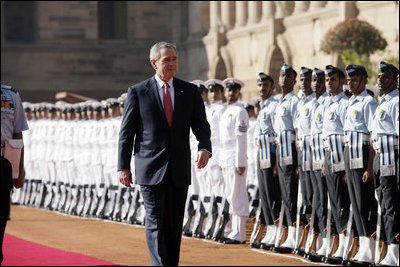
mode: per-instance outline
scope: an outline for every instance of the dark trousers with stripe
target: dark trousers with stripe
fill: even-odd
[[[313,189],[313,195],[315,200],[314,207],[315,208],[314,231],[317,233],[321,233],[322,237],[325,237],[324,229],[326,228],[327,216],[327,190],[326,177],[322,178],[321,170],[315,170],[310,173]]]
[[[257,173],[259,188],[259,194],[261,202],[262,213],[266,224],[271,226],[277,218],[278,219],[281,206],[281,196],[279,184],[279,178],[273,175],[273,170],[276,163],[276,145],[271,145],[270,153],[271,157],[271,167],[266,169],[260,169],[260,155],[258,152],[257,159],[257,167],[258,165]]]
[[[291,145],[293,161],[291,165],[281,166],[280,163],[280,152],[278,148],[276,153],[277,157],[277,162],[279,181],[281,193],[282,198],[284,207],[284,212],[286,220],[283,220],[283,225],[288,226],[293,226],[293,224],[296,220],[297,203],[298,187],[298,180],[296,176],[297,162],[297,153],[294,141]]]
[[[349,163],[350,161],[349,147],[345,145],[344,155],[348,190],[353,212],[354,216],[354,220],[359,236],[366,236],[368,237],[372,235],[376,229],[377,217],[377,202],[375,198],[375,194],[374,181],[364,182],[362,180],[363,175],[367,168],[368,164],[370,144],[363,144],[363,168],[357,169],[350,169]]]
[[[326,184],[330,202],[332,216],[335,222],[336,229],[338,233],[342,233],[346,229],[346,225],[348,221],[349,217],[350,203],[349,197],[349,193],[345,181],[344,182],[345,171],[333,172],[332,173],[331,155],[331,151],[325,151],[325,164]]]
[[[385,231],[386,240],[388,244],[394,243],[398,243],[395,236],[399,234],[399,192],[397,184],[397,179],[396,175],[380,177],[380,156],[379,152],[375,154],[374,161],[374,176],[375,186],[381,208],[381,214],[383,222],[383,227]],[[395,158],[398,159],[398,150],[395,150]],[[398,173],[398,167],[395,172]]]
[[[12,167],[9,161],[2,156],[1,159],[1,166],[0,189],[0,266],[3,260],[3,251],[2,251],[4,235],[8,217],[10,209],[10,193],[12,189],[13,184],[12,173]]]
[[[310,222],[311,216],[312,207],[313,195],[313,187],[311,179],[311,171],[303,171],[302,165],[303,155],[301,151],[299,151],[298,154],[298,168],[299,180],[301,184],[302,200],[302,209],[301,214],[302,220],[304,224],[305,225]]]

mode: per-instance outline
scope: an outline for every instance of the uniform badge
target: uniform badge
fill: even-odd
[[[280,115],[284,115],[287,109],[286,106],[281,106],[280,111]]]
[[[353,110],[352,115],[353,119],[356,120],[359,113],[357,110]]]
[[[334,112],[332,111],[331,110],[328,114],[328,120],[333,120],[334,116]]]
[[[309,108],[305,108],[303,111],[303,116],[308,117],[310,112]]]
[[[317,113],[316,116],[316,120],[317,122],[321,122],[322,120],[322,118],[321,113]]]
[[[247,130],[247,126],[245,122],[243,121],[241,121],[239,127],[239,132],[246,132]]]
[[[380,109],[378,113],[379,117],[380,120],[384,119],[385,115],[385,113],[383,109]]]

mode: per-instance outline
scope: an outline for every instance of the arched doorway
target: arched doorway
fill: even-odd
[[[270,67],[268,71],[270,76],[274,79],[275,87],[277,92],[275,93],[281,93],[282,90],[281,89],[278,84],[280,70],[284,62],[284,59],[283,54],[279,47],[275,47],[274,51],[273,51],[269,66],[271,66]]]
[[[227,73],[226,66],[223,60],[219,56],[218,62],[216,66],[215,73],[215,77],[216,79],[225,80],[223,79],[227,78]]]

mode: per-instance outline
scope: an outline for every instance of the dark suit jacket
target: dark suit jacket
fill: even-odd
[[[175,98],[173,115],[172,128],[169,127],[158,91],[155,76],[128,88],[124,113],[119,136],[118,163],[118,170],[130,169],[130,164],[133,146],[134,144],[135,165],[136,183],[140,185],[155,185],[161,182],[166,171],[168,163],[171,163],[172,178],[175,186],[188,186],[191,182],[191,156],[189,140],[190,127],[199,142],[198,149],[204,149],[211,152],[210,127],[206,118],[204,103],[195,85],[173,77],[174,94]]]

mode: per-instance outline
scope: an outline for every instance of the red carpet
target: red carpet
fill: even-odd
[[[91,257],[76,253],[60,250],[24,240],[8,234],[5,234],[3,245],[3,251],[4,259],[2,265],[5,266],[116,266],[114,263]]]

